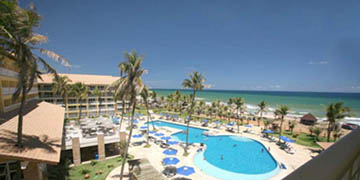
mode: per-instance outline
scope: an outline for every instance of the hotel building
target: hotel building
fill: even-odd
[[[107,90],[108,86],[119,78],[119,77],[100,75],[74,74],[58,74],[62,76],[66,76],[72,81],[68,83],[71,84],[80,82],[85,84],[88,88],[89,92],[87,98],[82,100],[81,104],[78,98],[69,96],[68,98],[68,102],[65,108],[66,113],[65,117],[70,119],[77,118],[81,108],[82,117],[93,117],[101,115],[113,115],[115,111],[115,103],[113,95],[114,95],[113,90]],[[47,102],[55,104],[60,104],[64,106],[63,99],[59,94],[54,93],[53,88],[53,76],[50,74],[45,74],[41,76],[42,80],[38,79],[39,98]],[[100,99],[92,93],[96,88],[104,92]],[[117,112],[121,112],[122,108],[123,108],[121,100],[117,100]],[[126,109],[130,108],[128,102],[126,102]]]
[[[13,60],[3,58],[0,62],[0,179],[8,180],[17,179],[17,172],[18,162],[21,162],[22,173],[20,175],[22,179],[31,180],[40,180],[45,179],[46,173],[46,164],[55,164],[59,163],[61,150],[64,118],[64,109],[60,106],[38,101],[38,92],[36,82],[27,96],[23,111],[23,139],[22,137],[23,148],[16,147],[17,141],[18,110],[20,103],[20,97],[16,100],[12,100],[12,94],[15,92],[18,81],[17,77],[19,72]]]

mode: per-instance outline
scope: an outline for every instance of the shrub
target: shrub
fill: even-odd
[[[300,134],[297,133],[293,134],[293,138],[297,138],[299,135]]]
[[[90,164],[92,165],[90,166],[95,166],[97,163],[98,162],[94,160],[93,161],[92,160]]]
[[[81,172],[81,173],[85,175],[86,174],[90,173],[90,170],[86,169],[82,169]]]

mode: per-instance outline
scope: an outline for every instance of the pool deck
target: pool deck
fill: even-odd
[[[276,161],[280,163],[284,163],[287,168],[286,170],[281,169],[278,174],[269,179],[274,180],[281,179],[283,178],[306,162],[311,159],[311,152],[308,147],[303,146],[295,144],[291,144],[294,149],[296,150],[296,154],[289,154],[282,150],[277,146],[275,142],[270,142],[266,139],[261,137],[260,134],[261,128],[254,126],[250,129],[254,131],[252,134],[248,133],[230,133],[225,131],[225,129],[218,129],[202,127],[197,123],[191,123],[192,127],[200,128],[209,130],[211,132],[216,132],[216,135],[224,135],[241,136],[253,139],[258,141],[266,147],[270,147],[270,152]],[[169,156],[162,153],[165,149],[162,148],[154,143],[150,143],[152,147],[148,148],[144,148],[143,146],[130,146],[129,153],[135,156],[135,158],[147,158],[150,162],[152,166],[160,172],[165,168],[161,163],[162,159]],[[194,162],[194,159],[197,154],[196,150],[199,148],[199,144],[195,144],[194,146],[191,146],[189,152],[190,153],[186,158],[182,155],[184,152],[183,148],[178,145],[172,145],[171,147],[179,151],[176,156],[181,161],[175,166],[177,167],[184,166],[182,165],[190,166],[195,168],[195,173],[186,177],[196,180],[201,179],[214,180],[218,180],[217,178],[210,176],[206,174],[197,167]],[[167,136],[171,136],[170,135],[180,131],[180,130],[168,127],[162,127],[158,129]],[[115,168],[106,179],[109,180],[118,179],[119,168]],[[183,125],[185,124],[181,123],[163,120],[160,119],[160,121],[169,122],[176,124]],[[137,139],[133,138],[132,141],[133,142],[144,140],[143,138]],[[239,131],[241,132],[248,128],[241,126]],[[154,119],[159,120],[159,115],[153,115]],[[132,134],[136,134],[140,132],[137,128]],[[140,121],[139,125],[141,126],[147,121]],[[235,132],[237,132],[237,127],[234,127]],[[168,179],[175,178],[173,177]],[[152,128],[150,125],[150,129]]]

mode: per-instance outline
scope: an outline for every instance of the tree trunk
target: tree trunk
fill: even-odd
[[[101,104],[102,106],[101,96],[99,96],[98,99],[99,103],[98,116],[102,115],[101,114]]]
[[[121,130],[121,129],[123,118],[125,111],[125,106],[126,108],[125,104],[125,100],[123,98],[122,103],[122,111],[121,118],[119,124],[119,130]]]
[[[330,139],[332,127],[332,123],[329,121],[328,127],[327,132],[328,130],[327,137],[327,142],[330,142]]]
[[[258,119],[258,125],[260,128],[260,121],[262,121],[263,116],[262,118],[263,115],[261,110],[260,115],[260,119]]]
[[[196,92],[194,89],[193,94],[190,110],[189,115],[189,120],[187,122],[186,138],[186,140],[185,153],[187,153],[188,146],[189,132],[189,124],[192,118],[192,115],[194,104]]]
[[[136,96],[134,95],[133,94],[131,100],[133,105],[132,110],[132,114],[131,121],[130,130],[127,143],[126,144],[125,152],[122,160],[122,163],[120,175],[120,180],[122,180],[123,176],[124,169],[126,161],[127,154],[131,139],[133,128],[134,115],[136,106]]]
[[[65,107],[66,118],[70,117],[68,115],[68,110],[67,106],[68,102],[68,97],[66,93],[66,91],[63,97],[63,99]]]
[[[79,116],[78,116],[80,121],[81,117],[82,109],[82,98],[79,99],[79,105],[80,103],[79,108]]]
[[[151,120],[151,116],[149,110],[148,104],[146,101],[145,104],[147,111],[148,116],[147,121],[147,144],[149,144],[149,123]],[[153,130],[155,130],[154,122],[153,124],[152,122]]]
[[[22,90],[21,102],[18,114],[19,114],[18,118],[18,122],[17,137],[17,146],[20,148],[24,147],[23,146],[22,139],[23,133],[22,135],[23,125],[23,111],[26,100],[26,87],[27,86],[23,85]],[[25,84],[24,82],[23,84]]]
[[[117,110],[117,101],[115,99],[114,108],[114,116],[116,116]]]
[[[282,116],[281,119],[280,127],[279,136],[279,143],[280,141],[280,137],[282,134],[282,127],[284,119],[284,116]]]

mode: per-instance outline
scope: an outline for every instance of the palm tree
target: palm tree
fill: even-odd
[[[69,89],[69,82],[71,82],[71,80],[66,76],[55,76],[53,79],[53,84],[52,89],[54,93],[58,94],[62,97],[65,109],[67,110],[68,95]],[[66,113],[68,114],[68,112]],[[66,116],[68,117],[68,115]]]
[[[104,92],[97,87],[96,88],[92,93],[93,95],[97,96],[99,104],[98,111],[98,116],[100,116],[101,112],[102,98],[101,98],[104,94]],[[114,100],[116,103],[115,99]]]
[[[288,121],[288,124],[291,134],[293,134],[293,130],[297,124],[297,122],[293,120],[294,121]]]
[[[244,99],[241,97],[236,98],[234,99],[234,103],[236,107],[237,112],[236,115],[238,118],[239,119],[240,119],[242,124],[243,124],[243,120],[242,116],[241,118],[244,104]],[[240,113],[240,117],[239,115]]]
[[[289,107],[284,105],[282,105],[276,110],[276,114],[281,116],[280,130],[279,135],[279,143],[280,141],[280,136],[282,136],[282,128],[283,122],[285,118],[285,117],[288,113],[289,109]]]
[[[263,114],[266,110],[267,103],[264,101],[262,101],[257,105],[259,109],[258,113],[260,114],[260,119],[258,119],[258,126],[260,126],[260,121],[264,120],[263,119]]]
[[[20,97],[20,106],[18,112],[18,116],[17,147],[23,147],[22,140],[23,112],[27,94],[31,91],[35,81],[43,72],[51,73],[57,76],[56,70],[49,65],[43,58],[33,52],[33,51],[37,51],[50,57],[56,61],[60,61],[65,66],[70,67],[70,65],[66,59],[52,51],[38,47],[39,44],[47,42],[48,37],[37,33],[33,29],[40,27],[40,21],[41,17],[37,13],[34,6],[32,5],[27,9],[21,8],[16,1],[0,1],[1,12],[0,15],[0,60],[6,57],[14,61],[18,69],[19,69],[18,82],[16,89],[11,99],[15,101]],[[42,66],[42,70],[38,68]]]
[[[142,68],[142,62],[144,57],[142,54],[141,56],[134,50],[129,53],[125,51],[125,57],[126,61],[120,63],[119,65],[120,75],[124,74],[117,82],[119,90],[130,96],[130,103],[132,107],[131,121],[130,125],[130,129],[123,159],[121,169],[120,176],[120,180],[122,180],[125,165],[129,147],[131,140],[134,124],[134,117],[136,106],[136,96],[140,94],[143,90],[144,86],[142,79],[142,75],[148,72]]]
[[[271,120],[266,119],[265,118],[263,122],[264,124],[264,128],[267,129],[268,127],[272,122]]]
[[[188,144],[189,128],[189,124],[192,119],[193,109],[194,109],[196,93],[197,91],[201,91],[204,87],[204,85],[205,79],[203,75],[199,73],[194,71],[192,74],[189,74],[190,78],[191,79],[185,79],[182,84],[183,87],[186,88],[191,88],[193,91],[192,96],[190,109],[189,114],[189,120],[187,120],[186,140],[186,143],[185,152],[187,155]]]
[[[334,141],[338,140],[336,139],[339,138],[343,135],[343,133],[340,127],[339,126],[335,126],[337,128],[334,129],[333,138],[334,136]]]
[[[318,141],[319,141],[319,138],[318,138],[322,132],[324,130],[322,128],[318,127],[314,127],[313,132],[315,135],[315,140]]]
[[[326,115],[328,121],[327,136],[327,141],[329,142],[330,140],[331,132],[333,129],[336,122],[348,116],[350,116],[349,111],[350,113],[350,108],[348,107],[344,107],[344,103],[342,102],[341,102],[334,103],[330,103],[328,107],[327,105],[326,112],[327,112]]]
[[[147,121],[147,144],[149,144],[149,124],[151,120],[151,115],[149,111],[149,107],[148,102],[149,98],[151,95],[151,94],[146,86],[145,85],[141,93],[140,94],[141,98],[142,96],[143,101],[144,101],[148,116]],[[155,129],[155,127],[153,122],[152,124],[154,131]]]
[[[152,106],[154,102],[155,103],[157,104],[158,100],[157,102],[157,93],[154,91],[152,91],[151,94],[152,104],[151,102]]]
[[[89,93],[88,87],[85,84],[78,82],[74,84],[73,83],[70,87],[70,90],[69,94],[78,98],[79,106],[79,114],[78,118],[80,121],[82,114],[82,108],[83,100],[87,98]]]
[[[116,116],[118,108],[118,106],[117,102],[119,98],[119,94],[118,93],[114,93],[113,95],[114,103],[114,116]]]

